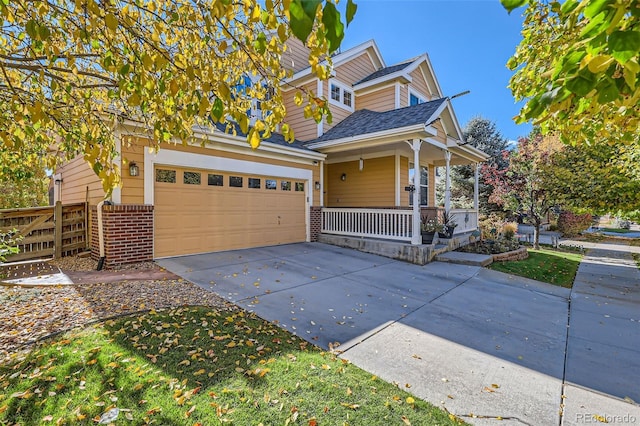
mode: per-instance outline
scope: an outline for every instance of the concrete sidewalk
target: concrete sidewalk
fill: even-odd
[[[619,244],[600,243],[598,247],[588,251],[580,266],[572,289],[564,391],[565,399],[565,425],[584,424],[585,414],[590,413],[608,419],[609,423],[640,424],[640,407],[626,402],[640,402],[640,272],[630,253],[620,250]]]

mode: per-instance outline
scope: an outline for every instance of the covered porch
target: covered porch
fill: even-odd
[[[434,218],[441,224],[446,211],[452,224],[456,224],[452,236],[426,244],[433,251],[437,245],[450,247],[463,245],[478,227],[478,192],[479,164],[487,159],[486,154],[463,142],[461,132],[449,108],[450,102],[447,98],[415,106],[381,113],[365,111],[364,119],[347,119],[308,146],[327,155],[322,165],[320,186],[321,194],[321,234],[340,237],[344,242],[348,239],[384,241],[413,246],[422,246],[421,223]],[[455,165],[472,165],[475,171],[474,204],[473,209],[452,209],[450,198],[450,168]],[[435,196],[436,170],[439,166],[444,168],[445,190],[444,205],[436,206]],[[385,129],[375,131],[381,124]]]

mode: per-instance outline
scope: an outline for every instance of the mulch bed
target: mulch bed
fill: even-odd
[[[118,271],[78,271],[62,270],[70,276],[75,276],[78,284],[71,285],[28,287],[0,286],[0,363],[4,363],[17,353],[28,350],[30,345],[51,335],[112,317],[143,311],[191,305],[207,306],[218,309],[231,310],[236,308],[218,296],[153,265],[146,265],[138,270],[134,267]],[[57,273],[57,266],[52,266]]]

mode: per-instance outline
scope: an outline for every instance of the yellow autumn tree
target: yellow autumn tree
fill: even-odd
[[[13,0],[0,2],[0,140],[3,163],[44,164],[50,169],[66,159],[82,154],[102,181],[108,194],[119,182],[119,171],[111,160],[116,156],[113,124],[123,117],[143,122],[153,137],[156,149],[164,142],[185,142],[191,137],[193,126],[235,122],[246,136],[253,148],[278,127],[289,141],[295,136],[287,125],[280,86],[291,74],[281,66],[281,59],[291,36],[302,40],[309,49],[309,66],[318,77],[327,79],[331,65],[330,54],[338,48],[343,37],[344,24],[333,0],[268,0],[261,2],[246,0]],[[316,121],[328,112],[325,100],[316,98],[314,93],[301,93],[296,99]],[[256,100],[267,113],[250,128],[246,112]],[[355,5],[347,0],[346,24],[354,17]],[[247,77],[257,84],[246,85]]]

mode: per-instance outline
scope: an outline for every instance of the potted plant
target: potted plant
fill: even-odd
[[[454,230],[457,224],[454,220],[449,210],[445,210],[442,215],[442,230],[438,231],[441,238],[451,239],[453,235]]]
[[[421,226],[422,244],[432,244],[434,240],[435,235],[443,230],[442,224],[439,224],[437,217],[422,216],[421,221]]]

